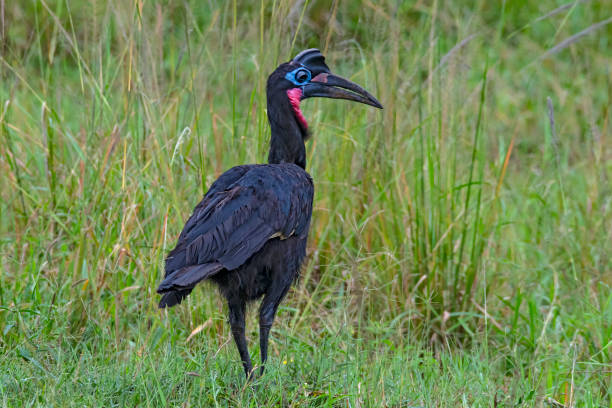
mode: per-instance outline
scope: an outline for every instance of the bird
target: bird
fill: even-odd
[[[331,72],[321,52],[314,47],[298,53],[292,60],[281,64],[269,75],[266,86],[268,119],[271,131],[268,164],[239,165],[224,172],[211,186],[186,222],[175,246],[165,258],[165,277],[156,291],[162,295],[158,308],[166,308],[180,304],[199,282],[206,280],[214,282],[227,303],[231,332],[237,347],[247,380],[253,377],[253,369],[245,335],[245,315],[247,304],[263,297],[259,311],[261,376],[267,359],[269,334],[279,305],[298,276],[305,255],[313,203],[314,187],[312,178],[306,171],[306,153],[305,142],[311,133],[300,107],[301,100],[316,97],[343,99],[358,102],[382,109],[380,102],[360,86]]]

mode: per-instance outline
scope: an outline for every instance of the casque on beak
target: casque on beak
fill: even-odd
[[[329,73],[321,73],[312,78],[308,84],[303,87],[302,99],[313,97],[322,97],[340,99],[344,99],[362,103],[382,109],[383,107],[377,99],[368,92],[358,85],[342,77]]]

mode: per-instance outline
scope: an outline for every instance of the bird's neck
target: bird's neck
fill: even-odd
[[[268,118],[271,129],[271,135],[270,148],[268,158],[269,164],[290,163],[296,164],[304,169],[306,165],[306,151],[304,141],[307,136],[307,130],[299,123],[291,104],[287,98],[272,98],[268,97]]]

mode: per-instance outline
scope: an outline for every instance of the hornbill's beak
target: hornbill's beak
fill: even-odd
[[[373,106],[382,109],[383,107],[377,99],[358,85],[348,80],[330,73],[321,73],[312,78],[308,84],[303,87],[303,91],[301,99],[305,99],[311,97],[324,97],[329,98],[344,99],[358,102]]]

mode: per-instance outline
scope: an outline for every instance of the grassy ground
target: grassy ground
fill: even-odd
[[[408,1],[186,1],[181,2],[32,0],[20,2],[2,2],[0,80],[0,399],[2,406],[297,406],[388,407],[447,406],[612,406],[612,172],[611,105],[612,9],[608,0],[568,2]],[[307,261],[301,279],[282,305],[271,337],[271,357],[265,377],[247,386],[225,318],[225,307],[210,285],[195,291],[186,303],[165,313],[157,310],[155,289],[162,275],[163,260],[190,212],[216,176],[235,164],[265,161],[269,136],[265,108],[266,74],[301,49],[315,46],[323,49],[332,70],[362,84],[382,101],[385,111],[330,100],[308,101],[303,106],[315,135],[308,144],[308,167],[317,188]],[[255,312],[247,322],[252,355],[258,358]]]

